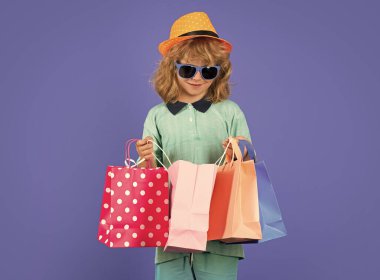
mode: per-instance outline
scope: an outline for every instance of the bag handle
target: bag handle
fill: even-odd
[[[167,159],[170,165],[172,165],[172,163],[167,155],[163,149],[155,142],[151,140],[148,140],[148,142],[150,142],[156,145],[163,153]],[[166,170],[168,169],[158,158],[155,154],[154,152],[152,153],[156,159]],[[138,163],[135,164],[137,165],[144,161],[146,159],[145,158],[141,159]]]
[[[130,164],[128,165],[127,163],[127,159],[128,159],[129,164],[132,161],[135,163],[132,167],[136,166],[142,162],[145,161],[145,158],[139,160],[137,163],[134,161],[130,159],[130,148],[131,144],[136,142],[140,140],[141,139],[137,139],[133,138],[134,139],[129,139],[126,143],[127,158],[125,159],[125,162],[127,166],[130,166]],[[172,164],[169,158],[163,149],[155,142],[151,140],[148,140],[148,142],[150,142],[156,145],[163,153],[167,159],[170,164],[171,166]],[[156,160],[167,170],[167,168],[158,158],[155,154],[154,152],[152,153]],[[148,169],[150,166],[150,161],[148,161],[147,163],[148,165]]]
[[[225,149],[224,150],[223,154],[219,157],[215,163],[216,165],[220,166],[220,164],[222,161],[223,157],[224,157],[231,142],[230,137],[227,145]]]
[[[233,149],[232,157],[233,159],[235,155],[236,156],[238,161],[242,161],[242,154],[237,143],[236,139],[235,139],[231,136],[227,139],[229,139],[229,141],[222,155],[215,163],[215,165],[216,163],[219,167],[225,154],[226,156],[226,157],[223,164],[224,164],[227,162],[229,162],[231,166],[232,164],[232,160],[226,153],[229,146],[230,145],[232,145],[232,151]]]
[[[134,166],[138,164],[133,160],[131,159],[130,154],[130,145],[133,143],[138,141],[139,140],[135,138],[131,138],[125,142],[124,149],[124,162],[126,166],[131,167],[131,163],[132,161],[134,163],[133,167]],[[150,166],[150,162],[148,162],[148,169]]]
[[[257,157],[256,152],[252,143],[247,140],[239,140],[239,141],[238,145],[243,154],[244,152],[244,148],[248,149],[247,150],[247,153],[250,158],[254,160],[254,162],[257,162]]]
[[[241,150],[240,150],[236,139],[234,138],[233,137],[231,142],[232,146],[233,152],[231,158],[227,153],[226,155],[225,162],[230,162],[232,164],[234,158],[236,155],[237,161],[242,162],[243,160],[243,156]]]

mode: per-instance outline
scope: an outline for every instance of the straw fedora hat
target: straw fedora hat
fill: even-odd
[[[182,41],[190,39],[196,37],[208,37],[213,38],[218,40],[225,45],[228,52],[231,52],[232,46],[229,42],[219,37],[207,14],[204,12],[193,12],[184,15],[175,20],[171,28],[169,39],[164,41],[159,44],[158,49],[161,54],[165,56],[170,48],[176,44]]]

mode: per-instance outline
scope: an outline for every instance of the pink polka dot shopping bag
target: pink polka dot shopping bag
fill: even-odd
[[[168,172],[165,167],[152,168],[148,164],[146,168],[140,168],[135,164],[131,166],[130,149],[131,144],[135,143],[139,139],[131,139],[126,142],[125,149],[125,160],[126,166],[107,166],[100,215],[98,230],[98,240],[102,243],[109,247],[123,248],[128,247],[164,247],[168,239],[169,201]]]

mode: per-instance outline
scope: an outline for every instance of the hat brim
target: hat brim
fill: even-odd
[[[232,51],[232,45],[227,41],[223,39],[214,37],[213,36],[203,35],[196,35],[192,36],[188,36],[178,37],[167,40],[160,43],[158,47],[159,52],[164,56],[166,55],[170,48],[179,43],[180,42],[196,37],[207,37],[218,40],[223,43],[226,47],[227,51],[230,52]]]

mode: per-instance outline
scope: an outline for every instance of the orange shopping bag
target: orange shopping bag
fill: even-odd
[[[210,208],[209,221],[208,240],[220,240],[225,243],[252,243],[262,239],[262,235],[259,217],[259,209],[257,185],[257,181],[254,162],[253,160],[243,161],[241,152],[235,139],[231,137],[228,145],[232,145],[233,153],[238,159],[234,161],[227,156],[223,164],[218,167]]]

